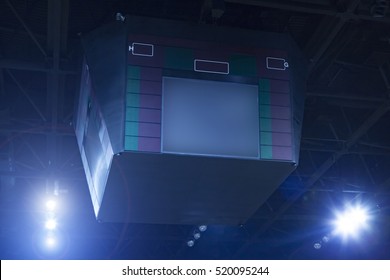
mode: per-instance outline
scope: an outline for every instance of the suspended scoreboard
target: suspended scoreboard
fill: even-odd
[[[296,167],[298,160],[301,124],[303,113],[305,70],[303,61],[293,42],[284,35],[202,26],[140,18],[130,18],[124,23],[117,22],[99,29],[83,37],[85,57],[76,125],[76,134],[96,216],[100,221],[175,224],[243,224]]]

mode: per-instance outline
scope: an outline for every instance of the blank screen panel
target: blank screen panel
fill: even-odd
[[[258,87],[254,85],[191,79],[163,77],[163,86],[162,127],[162,152],[170,153],[248,158],[259,158],[259,125],[258,102]]]

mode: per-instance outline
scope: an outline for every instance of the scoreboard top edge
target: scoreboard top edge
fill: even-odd
[[[281,50],[287,51],[288,53],[297,51],[295,44],[291,37],[289,35],[282,33],[275,33],[235,28],[210,25],[204,25],[193,23],[175,21],[141,17],[130,16],[126,18],[126,23],[118,22],[114,24],[126,24],[127,34],[149,35],[185,39],[192,40],[190,41],[198,40],[206,42],[212,42],[222,44],[226,44],[226,46],[243,45],[250,47],[256,47]]]

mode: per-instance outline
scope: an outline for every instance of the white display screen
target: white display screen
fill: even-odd
[[[258,101],[258,87],[254,85],[214,81],[167,77],[163,77],[163,86],[162,127],[162,152],[167,153],[190,154],[228,157],[259,158],[259,124]]]

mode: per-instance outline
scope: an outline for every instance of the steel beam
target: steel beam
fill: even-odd
[[[351,154],[364,156],[365,155],[386,156],[390,156],[390,151],[388,150],[376,150],[364,149],[358,148],[360,149],[352,150],[348,151],[347,154],[351,155],[353,155]],[[306,145],[302,145],[301,148],[302,151],[318,152],[327,153],[336,153],[338,150],[334,148],[322,148]]]
[[[324,18],[318,29],[318,31],[313,34],[323,34],[327,37],[319,39],[314,36],[312,40],[308,44],[308,48],[315,50],[313,54],[311,54],[309,58],[311,62],[309,66],[309,72],[312,72],[320,59],[329,47],[344,26],[346,22],[352,19],[365,19],[363,20],[372,19],[355,14],[355,11],[361,0],[354,0],[350,3],[345,11],[340,12],[331,7],[321,7],[317,5],[300,5],[277,1],[257,0],[225,0],[226,2],[264,7],[269,8],[280,9],[304,13],[319,14],[329,17]],[[319,45],[318,42],[322,42]],[[320,35],[316,37],[322,36]]]
[[[329,106],[336,106],[342,108],[347,108],[376,109],[381,104],[386,103],[388,99],[384,97],[383,98],[375,97],[371,97],[355,95],[346,95],[345,92],[341,92],[333,91],[331,94],[329,90],[325,91],[313,91],[309,90],[306,94],[306,98],[319,98],[326,99]]]
[[[5,98],[5,87],[4,74],[4,70],[0,68],[0,100],[4,100],[2,99]]]
[[[342,66],[346,68],[346,67],[350,67],[360,69],[366,71],[378,71],[378,67],[369,65],[359,64],[354,63],[341,60],[337,59],[333,61],[335,62],[334,63],[338,65]]]
[[[16,10],[15,8],[9,0],[6,0],[6,2],[11,10],[22,25],[26,31],[45,58],[47,58],[47,54],[45,50],[27,25]]]
[[[46,122],[47,121],[44,115],[39,108],[31,98],[27,92],[13,74],[10,70],[6,70],[7,74],[10,76],[13,81],[17,86],[21,92],[27,99],[33,107],[38,114],[42,120],[42,121]]]
[[[50,162],[48,170],[50,180],[54,180],[54,172],[58,166],[58,158],[57,148],[61,139],[55,133],[57,129],[59,119],[62,119],[62,107],[59,103],[64,89],[64,76],[60,74],[60,65],[61,51],[65,52],[66,50],[68,17],[69,9],[68,0],[48,0],[47,49],[52,55],[53,71],[47,73],[47,111],[50,112],[51,129],[51,133],[48,134],[47,143],[48,161]]]
[[[47,63],[43,62],[35,62],[18,60],[12,59],[0,58],[0,68],[6,69],[23,70],[28,71],[47,72],[51,72],[55,71],[54,67],[52,66],[47,65]],[[74,69],[56,69],[59,73],[64,74],[79,74],[77,73],[79,72]]]
[[[29,172],[11,171],[6,171],[0,170],[0,176],[4,176],[11,177],[18,179],[47,179],[46,173],[42,172],[43,173],[40,173],[35,170]],[[79,181],[85,182],[85,178],[84,173],[80,172],[80,176],[70,176],[58,175],[57,174],[56,179],[60,180]]]
[[[334,18],[335,22],[328,18],[324,18],[322,22],[317,29],[317,32],[314,32],[314,34],[324,34],[326,38],[322,38],[319,40],[314,35],[307,45],[306,49],[315,49],[315,52],[309,58],[311,63],[309,66],[309,72],[312,72],[316,66],[318,61],[322,57],[344,26],[347,21],[349,20],[351,15],[353,15],[355,10],[360,2],[360,0],[353,0],[348,6],[342,17],[338,17]],[[317,43],[320,42],[320,44]]]
[[[46,165],[41,158],[39,154],[35,151],[34,147],[32,147],[32,145],[25,139],[23,139],[23,142],[27,147],[30,151],[33,156],[36,160],[36,161],[39,165],[42,168],[46,168]]]
[[[376,183],[371,171],[367,163],[365,158],[364,158],[362,154],[359,154],[359,156],[361,160],[365,170],[369,178],[372,185],[376,185]]]
[[[252,6],[258,6],[268,8],[284,10],[292,11],[296,12],[313,14],[333,16],[337,16],[339,13],[331,7],[322,7],[314,5],[301,5],[285,2],[278,1],[256,0],[224,0],[228,3],[233,3]]]
[[[11,121],[8,125],[0,125],[0,132],[12,134],[14,138],[21,135],[46,135],[49,133],[55,134],[58,136],[68,136],[75,137],[74,131],[71,126],[67,126],[57,127],[56,131],[52,132],[51,127],[44,123],[39,123],[39,122],[27,124],[19,124],[15,122]]]
[[[346,96],[344,92],[340,92],[334,91],[331,94],[329,89],[327,92],[319,91],[312,91],[310,90],[306,92],[306,97],[321,97],[331,99],[337,99],[355,101],[370,102],[378,104],[380,104],[387,101],[389,99],[383,98],[372,97],[353,95],[347,95]]]
[[[303,13],[319,15],[335,17],[340,18],[346,18],[352,20],[361,20],[370,21],[390,23],[390,19],[386,17],[384,18],[377,18],[370,15],[364,14],[347,13],[339,11],[330,6],[310,5],[308,3],[305,5],[290,1],[286,1],[260,0],[225,0],[225,2],[251,6],[257,6],[267,8],[283,10],[296,12]]]
[[[30,36],[26,31],[22,31],[22,30],[16,28],[12,28],[4,26],[0,26],[0,31],[5,32],[11,33],[13,34],[17,33],[18,34],[22,34],[26,36]],[[34,37],[41,40],[46,40],[46,36],[40,35],[42,34],[33,33]]]

